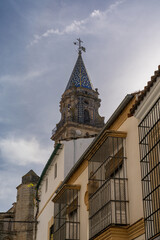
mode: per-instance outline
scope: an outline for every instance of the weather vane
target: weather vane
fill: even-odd
[[[76,45],[78,45],[78,51],[80,55],[82,51],[86,52],[85,46],[84,48],[82,45],[83,42],[79,37],[76,42],[73,43]]]

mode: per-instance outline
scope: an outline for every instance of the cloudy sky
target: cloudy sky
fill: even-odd
[[[98,88],[102,101],[100,113],[107,120],[123,99],[126,94],[142,89],[158,67],[160,63],[160,33],[159,29],[160,17],[160,0],[154,0],[33,0],[0,0],[0,184],[0,211],[5,211],[11,207],[16,198],[16,187],[21,183],[21,177],[31,169],[40,175],[44,165],[52,152],[54,143],[50,139],[52,130],[60,119],[59,108],[59,103],[61,96],[64,91],[77,58],[77,50],[73,43],[79,36],[83,41],[87,51],[82,56],[94,87]]]

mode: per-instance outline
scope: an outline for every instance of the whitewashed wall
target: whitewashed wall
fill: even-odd
[[[87,148],[93,140],[95,138],[81,138],[77,139],[63,142],[64,144],[64,155],[65,161],[64,166],[64,176],[66,177],[70,170],[74,165]]]
[[[37,240],[47,240],[48,238],[48,224],[52,217],[53,217],[54,209],[54,205],[52,201],[53,197],[53,193],[54,193],[57,187],[64,178],[64,147],[59,151],[59,155],[57,155],[54,159],[45,176],[44,175],[44,179],[41,184],[41,192],[39,208],[39,214],[41,211],[41,213],[37,219],[39,223],[38,222]],[[57,163],[57,178],[54,178],[54,171],[55,163]],[[48,188],[46,192],[46,189],[46,178],[48,178]]]
[[[86,138],[84,139],[79,139],[67,141],[63,141],[63,148],[59,151],[59,155],[56,156],[49,167],[41,183],[40,188],[41,193],[40,195],[39,212],[40,214],[37,220],[38,220],[38,227],[36,240],[48,240],[48,224],[54,214],[54,205],[52,201],[53,197],[53,194],[60,183],[67,175],[71,169],[89,145],[93,140],[93,138]],[[56,162],[57,164],[57,178],[54,178],[55,164]],[[48,178],[48,188],[46,192],[46,189],[46,178]],[[88,179],[88,174],[86,180],[87,183]]]

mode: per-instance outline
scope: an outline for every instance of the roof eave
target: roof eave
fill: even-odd
[[[49,166],[56,155],[58,151],[62,145],[63,144],[58,143],[52,153],[45,166],[42,172],[39,180],[36,186],[37,191],[38,190],[41,183],[45,174],[46,174],[46,172]]]
[[[138,98],[133,106],[130,110],[130,114],[128,115],[132,116],[134,115],[138,107],[143,100],[147,94],[151,89],[157,80],[160,76],[160,64],[158,67],[158,70],[154,72],[154,74],[151,78],[151,79],[144,88],[141,92],[141,93],[138,97]]]

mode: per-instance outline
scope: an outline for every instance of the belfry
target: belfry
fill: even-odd
[[[76,40],[78,41],[73,44],[78,45],[78,57],[75,65],[69,80],[66,88],[62,96],[60,103],[61,121],[55,126],[57,127],[53,130],[51,139],[56,143],[61,140],[68,140],[80,138],[91,137],[95,137],[104,125],[104,117],[101,117],[98,112],[100,105],[101,100],[98,98],[99,92],[98,94],[98,89],[94,89],[89,78],[87,71],[82,58],[82,51],[85,51],[85,48],[81,45],[82,41],[79,39]]]

